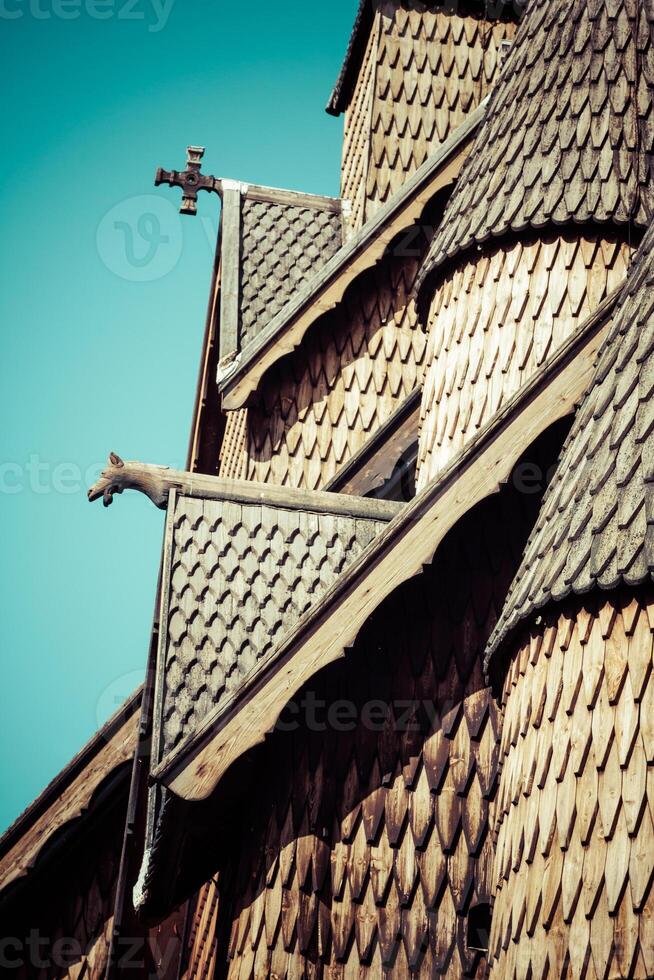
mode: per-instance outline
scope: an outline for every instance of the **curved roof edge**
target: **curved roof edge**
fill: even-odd
[[[654,222],[635,256],[631,270],[607,318],[607,336],[597,358],[592,379],[580,405],[519,568],[486,651],[486,670],[490,670],[497,656],[517,628],[538,616],[544,609],[571,597],[641,585],[654,577],[654,532],[651,525],[654,497]]]
[[[424,288],[434,273],[461,254],[502,236],[566,226],[593,225],[645,229],[654,210],[654,185],[649,177],[654,161],[654,79],[650,67],[654,42],[654,23],[644,1],[616,0],[615,5],[589,4],[587,0],[531,0],[489,101],[481,127],[416,282],[416,294],[424,310]]]

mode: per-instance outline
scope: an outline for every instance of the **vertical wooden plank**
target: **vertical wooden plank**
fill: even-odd
[[[223,181],[222,214],[220,334],[219,339],[219,356],[220,364],[230,359],[237,353],[239,341],[240,252],[241,222],[241,184],[235,181]]]

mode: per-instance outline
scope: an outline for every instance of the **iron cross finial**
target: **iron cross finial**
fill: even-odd
[[[215,178],[201,173],[201,162],[205,151],[205,147],[189,146],[187,152],[186,170],[182,172],[165,170],[158,167],[155,178],[155,187],[164,183],[174,186],[182,187],[183,192],[182,203],[179,213],[193,215],[197,214],[197,197],[199,190],[219,192],[219,181]]]

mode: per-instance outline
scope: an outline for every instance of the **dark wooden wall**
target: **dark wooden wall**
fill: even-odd
[[[491,828],[497,781],[501,715],[482,677],[481,658],[539,506],[541,489],[527,493],[516,482],[480,505],[447,537],[431,566],[392,595],[371,618],[345,660],[323,671],[295,700],[282,719],[295,730],[275,732],[256,753],[251,789],[241,802],[240,819],[230,835],[229,848],[235,859],[225,879],[222,914],[232,919],[230,946],[216,976],[244,977],[476,977],[484,974],[485,957],[468,943],[469,909],[491,902],[493,855]],[[557,426],[528,456],[547,473],[561,444],[564,426]],[[346,702],[350,728],[343,731],[325,721],[326,706]]]

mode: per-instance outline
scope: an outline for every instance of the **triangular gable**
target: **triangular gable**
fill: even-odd
[[[173,492],[169,497],[162,588],[161,626],[157,660],[156,714],[154,724],[153,765],[164,764],[182,741],[194,735],[210,712],[219,715],[236,701],[245,684],[262,664],[274,659],[276,648],[296,622],[310,609],[398,511],[399,504],[333,494],[286,491],[245,482],[216,480],[216,495],[209,495],[208,480],[199,495]]]
[[[300,344],[309,327],[325,313],[342,301],[348,287],[363,271],[372,267],[380,260],[394,239],[413,228],[439,192],[451,186],[459,174],[477,129],[484,117],[484,100],[428,160],[411,176],[397,193],[352,237],[328,258],[301,287],[294,291],[276,315],[259,320],[255,336],[251,334],[247,344],[233,357],[227,352],[235,349],[235,344],[221,341],[221,363],[218,373],[218,383],[224,409],[233,410],[242,407],[256,390],[262,377],[270,367]],[[415,241],[409,233],[400,243],[401,248],[415,248]],[[225,329],[225,314],[221,311],[221,337]],[[232,260],[226,268],[237,268]]]
[[[301,290],[342,246],[344,238],[344,215],[340,199],[257,186],[229,180],[221,180],[222,210],[220,244],[219,309],[220,324],[219,359],[222,365],[229,364],[243,348],[255,342],[258,335],[285,305],[296,291]]]

